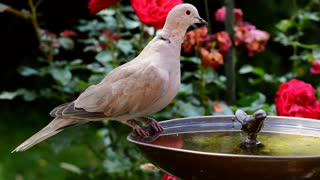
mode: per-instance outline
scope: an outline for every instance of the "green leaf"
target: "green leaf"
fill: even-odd
[[[94,74],[90,76],[88,81],[89,82],[87,83],[92,85],[93,84],[97,84],[103,79],[105,75],[103,74]]]
[[[19,95],[22,95],[24,100],[27,101],[31,101],[35,100],[37,95],[36,94],[35,92],[22,88],[20,89],[17,90],[17,91]]]
[[[82,80],[77,77],[73,78],[72,79],[64,88],[64,91],[70,93],[78,92],[82,92],[88,85],[88,83]]]
[[[183,57],[185,56],[181,57],[182,62],[183,61],[192,62],[192,63],[200,65],[201,63],[201,62],[200,58],[195,56],[193,57]]]
[[[104,65],[111,61],[112,61],[112,56],[110,50],[106,49],[107,50],[104,50],[98,53],[95,58],[97,61]]]
[[[21,66],[23,67],[20,67],[18,71],[19,71],[19,73],[23,76],[30,76],[39,74],[39,70],[38,72],[36,69],[29,67],[25,66]]]
[[[281,42],[280,43],[286,46],[289,45],[290,42],[292,44],[295,38],[295,36],[291,35],[293,36],[286,35],[285,33],[281,32],[277,32],[274,40],[277,42]]]
[[[125,13],[134,13],[134,11],[132,7],[133,6],[123,6],[122,8],[121,6],[121,11]]]
[[[217,75],[213,69],[209,68],[205,68],[204,70],[203,77],[205,79],[206,83],[211,83],[216,79]]]
[[[290,28],[293,26],[293,22],[289,20],[281,20],[280,22],[276,24],[276,26],[280,31],[285,32]]]
[[[113,17],[111,16],[102,16],[103,21],[104,19],[105,24],[105,28],[111,29],[112,30],[116,29],[119,25],[118,21]]]
[[[82,174],[82,170],[77,166],[76,165],[64,162],[61,162],[60,165],[61,168],[76,174]]]
[[[220,88],[225,90],[226,88],[226,77],[221,75],[219,76],[218,77],[213,79],[212,82]]]
[[[269,74],[265,74],[263,77],[264,80],[268,82],[273,82],[276,78]]]
[[[99,20],[89,20],[91,21],[83,20],[84,19],[80,20],[80,24],[82,25],[78,26],[78,30],[81,32],[89,32],[89,36],[92,37],[92,34],[96,34],[98,31],[103,30],[106,28],[107,28],[106,23],[102,22],[104,23],[97,21]]]
[[[256,100],[252,102],[251,105],[253,107],[258,106],[265,103],[266,101],[266,96],[263,94],[259,92],[257,93],[258,97],[255,99]]]
[[[68,50],[72,50],[74,47],[74,43],[72,39],[68,38],[60,37],[62,38],[58,38],[59,43],[64,49]]]
[[[185,71],[185,72],[181,74],[182,78],[181,76],[181,81],[183,81],[187,80],[187,79],[192,77],[193,75],[193,73]]]
[[[54,95],[54,91],[53,93],[52,89],[48,88],[43,88],[45,89],[41,89],[40,92],[40,96],[48,99],[52,98]]]
[[[298,17],[302,20],[308,20],[319,21],[320,19],[318,15],[318,13],[312,12],[305,12],[301,14],[300,13]]]
[[[11,100],[15,98],[15,97],[19,95],[16,91],[14,92],[12,92],[4,91],[0,93],[0,99],[5,100]]]
[[[104,73],[105,72],[104,69],[100,64],[96,63],[92,63],[87,65],[87,69],[93,72],[98,73]]]
[[[314,48],[312,51],[313,58],[316,59],[320,59],[320,49],[318,48]],[[312,61],[312,60],[311,59],[311,61]]]
[[[23,99],[26,101],[32,101],[36,98],[36,94],[32,91],[22,88],[17,89],[16,91],[12,92],[5,91],[0,94],[0,99],[7,100],[11,100],[17,97],[18,96],[23,96]]]
[[[253,71],[253,67],[250,65],[245,65],[241,67],[239,71],[239,74],[247,74],[252,72]]]
[[[259,78],[254,78],[256,79],[252,78],[249,78],[248,81],[251,85],[257,85],[263,82],[263,80]]]
[[[261,77],[263,77],[265,74],[265,72],[262,68],[254,67],[252,71],[252,73],[257,75]]]
[[[241,67],[239,71],[239,74],[245,74],[252,73],[258,75],[258,76],[263,77],[265,75],[265,71],[261,68],[257,67],[254,67],[250,65],[245,65]]]
[[[189,84],[187,84],[181,83],[179,91],[180,96],[181,95],[191,95],[193,92],[193,87],[191,83]]]
[[[203,107],[197,106],[192,105],[191,103],[180,101],[178,101],[177,105],[176,103],[177,108],[177,112],[181,115],[185,117],[200,116],[204,115],[205,111]]]
[[[73,60],[70,64],[71,65],[78,65],[83,63],[83,60],[81,59],[77,59]]]
[[[114,13],[116,13],[114,9],[108,8],[101,10],[98,14],[98,15],[105,16],[112,16],[116,14]]]
[[[138,21],[134,21],[129,19],[125,17],[122,17],[125,24],[125,27],[128,29],[133,29],[137,28],[142,24]]]
[[[1,3],[0,4],[0,13],[3,12],[9,8],[9,6],[5,4]]]
[[[126,40],[120,39],[117,44],[117,46],[123,53],[127,55],[131,52],[133,52],[133,47],[130,41]]]
[[[241,98],[239,99],[237,103],[242,107],[252,107],[256,109],[257,110],[260,106],[266,102],[266,98],[265,95],[260,92],[256,92],[254,93],[253,93],[249,95],[247,94],[243,94]]]
[[[50,73],[53,78],[64,86],[68,84],[70,81],[72,77],[72,73],[70,72],[69,68],[65,67],[66,68],[61,69],[63,68],[52,68],[50,71]]]

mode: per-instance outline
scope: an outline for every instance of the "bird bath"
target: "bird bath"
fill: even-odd
[[[146,138],[139,137],[133,132],[128,136],[128,140],[138,146],[150,162],[158,167],[165,172],[184,180],[231,179],[320,179],[320,121],[302,118],[274,116],[268,116],[265,121],[258,138],[263,145],[258,148],[244,148],[239,145],[247,135],[241,131],[242,125],[235,120],[235,116],[212,116],[194,117],[168,120],[160,123],[166,129],[160,136],[156,135]]]

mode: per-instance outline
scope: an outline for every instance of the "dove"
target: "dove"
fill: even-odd
[[[11,152],[24,151],[37,144],[69,127],[90,122],[109,120],[119,121],[133,128],[137,134],[143,137],[149,136],[149,133],[143,130],[135,121],[139,121],[149,125],[157,132],[161,133],[165,129],[154,119],[147,117],[166,107],[171,102],[178,92],[180,83],[180,55],[181,45],[188,27],[194,23],[207,24],[199,15],[197,9],[193,5],[185,3],[176,6],[170,10],[166,19],[165,24],[161,32],[152,39],[140,53],[139,55],[130,61],[114,69],[105,76],[98,84],[89,86],[85,91],[81,93],[77,99],[71,102],[60,105],[53,109],[50,114],[54,119],[45,127],[25,141]]]

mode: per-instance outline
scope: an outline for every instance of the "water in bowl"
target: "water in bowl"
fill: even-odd
[[[161,136],[155,141],[152,144],[169,147],[189,150],[213,153],[219,153],[249,155],[247,154],[254,155],[281,156],[307,156],[320,155],[320,137],[299,135],[300,134],[290,134],[270,132],[261,132],[258,137],[258,140],[264,144],[262,148],[246,150],[239,147],[239,145],[243,140],[246,136],[240,131],[224,131],[222,132],[204,132],[188,133],[167,135]]]

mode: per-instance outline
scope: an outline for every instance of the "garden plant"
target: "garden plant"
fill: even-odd
[[[146,45],[162,28],[169,10],[177,4],[190,3],[197,7],[201,16],[208,22],[208,26],[195,25],[189,28],[185,36],[181,52],[181,84],[179,92],[173,102],[163,110],[151,116],[160,121],[174,118],[211,115],[231,115],[239,108],[250,113],[262,108],[270,115],[290,116],[320,119],[320,39],[319,35],[320,25],[320,0],[301,1],[297,0],[278,1],[274,0],[260,2],[229,0],[206,0],[202,1],[188,0],[149,0],[85,0],[68,2],[62,7],[63,1],[31,0],[16,2],[0,0],[0,18],[3,23],[0,32],[2,60],[0,99],[1,112],[0,131],[3,144],[0,147],[0,179],[155,179],[175,179],[164,174],[148,162],[134,145],[127,142],[126,137],[131,129],[119,123],[111,121],[71,128],[46,142],[23,153],[9,154],[16,145],[50,121],[49,111],[55,106],[73,100],[90,85],[98,83],[103,77],[113,69],[137,56]],[[55,11],[49,11],[50,7],[54,7]],[[60,12],[63,16],[58,18]]]

